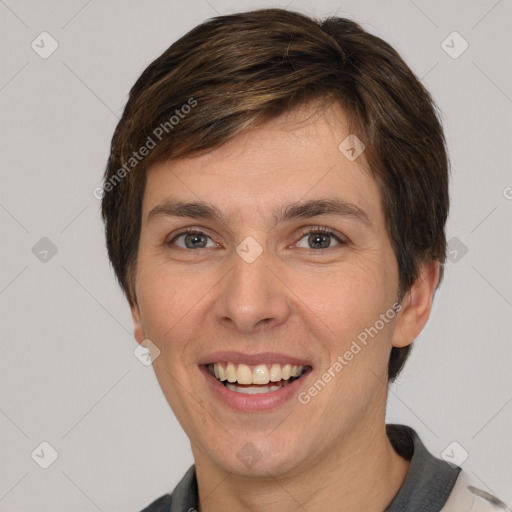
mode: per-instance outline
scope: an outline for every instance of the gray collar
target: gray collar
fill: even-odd
[[[385,512],[403,512],[407,511],[424,512],[439,512],[446,502],[455,484],[461,469],[433,456],[426,448],[415,431],[411,428],[403,425],[389,424],[386,427],[388,437],[396,452],[411,462],[405,481]]]

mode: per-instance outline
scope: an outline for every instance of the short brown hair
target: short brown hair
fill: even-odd
[[[146,68],[132,88],[122,117],[115,130],[105,175],[102,209],[109,257],[119,282],[131,305],[136,304],[134,285],[146,171],[154,164],[172,158],[197,155],[226,143],[238,134],[297,106],[316,100],[340,103],[350,120],[351,131],[366,144],[365,157],[379,187],[389,236],[398,262],[400,300],[417,279],[420,262],[438,260],[442,274],[446,248],[444,228],[448,212],[448,160],[443,132],[436,107],[430,95],[399,55],[388,43],[364,30],[356,22],[338,17],[316,20],[296,12],[279,9],[263,9],[213,18],[196,27],[173,44]],[[409,346],[391,349],[388,379],[393,380],[401,370],[410,350]]]

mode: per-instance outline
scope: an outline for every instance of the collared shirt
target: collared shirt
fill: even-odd
[[[459,467],[434,457],[426,448],[415,431],[408,426],[391,424],[386,426],[387,434],[393,447],[398,454],[410,461],[410,466],[404,482],[392,501],[384,512],[485,512],[512,511],[505,503],[483,490],[478,488],[468,474]],[[142,512],[198,512],[198,489],[194,464],[192,465],[170,495],[164,495],[145,508]]]

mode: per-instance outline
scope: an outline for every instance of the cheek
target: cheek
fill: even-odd
[[[298,296],[305,298],[304,315],[309,314],[311,326],[320,319],[322,327],[317,333],[329,353],[330,365],[341,356],[345,373],[353,374],[364,367],[370,367],[380,374],[387,364],[396,313],[391,309],[395,303],[396,284],[393,272],[386,272],[382,264],[377,261],[369,265],[367,259],[365,263],[351,263],[329,273],[318,271],[311,274],[308,279],[297,282]]]
[[[294,288],[299,296],[336,333],[347,331],[375,319],[390,306],[388,302],[394,297],[393,288],[388,281],[380,264],[369,264],[368,261],[362,262],[354,261],[335,268],[318,268],[308,273],[306,278],[303,274],[295,278]]]
[[[208,278],[199,278],[191,272],[174,272],[169,265],[159,264],[142,264],[139,268],[137,279],[137,297],[141,315],[141,320],[146,336],[166,350],[171,347],[168,341],[173,340],[172,347],[178,349],[179,339],[176,335],[182,325],[189,323],[194,314],[194,307],[199,306],[206,297],[213,284],[209,282]]]

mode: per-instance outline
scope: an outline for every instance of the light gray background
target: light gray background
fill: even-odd
[[[0,216],[2,231],[0,290],[1,339],[0,364],[0,511],[138,511],[155,498],[172,489],[192,462],[188,440],[164,400],[151,367],[144,366],[132,353],[135,347],[129,310],[109,268],[99,213],[100,202],[92,195],[102,176],[112,134],[125,103],[129,89],[146,66],[174,41],[205,18],[240,10],[271,6],[285,7],[290,1],[191,0],[186,2],[101,0],[45,1],[0,0],[0,54],[1,163]],[[511,315],[512,311],[511,232],[512,189],[511,160],[512,104],[511,32],[512,8],[510,0],[454,1],[295,1],[288,7],[321,17],[334,13],[358,20],[363,26],[392,43],[433,94],[442,111],[452,161],[451,210],[447,231],[453,251],[444,282],[436,297],[433,315],[418,341],[402,376],[390,389],[388,421],[412,425],[437,457],[455,440],[470,454],[462,466],[480,481],[482,487],[512,503],[512,371]],[[30,46],[43,30],[49,32],[60,46],[48,59],[41,58]],[[59,453],[57,460],[44,471],[30,455],[45,440]],[[455,30],[469,43],[469,48],[454,60],[440,44]],[[40,252],[31,249],[43,237],[49,238],[59,251],[52,257]],[[39,448],[39,463],[50,454]],[[447,40],[457,50],[462,42]],[[463,453],[456,445],[455,456]]]

